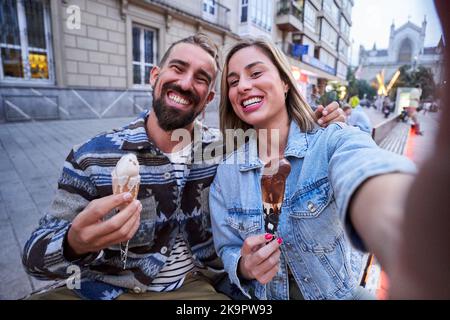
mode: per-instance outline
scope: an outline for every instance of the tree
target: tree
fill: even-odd
[[[421,66],[416,69],[410,68],[412,67],[408,65],[404,65],[399,69],[401,73],[396,83],[393,88],[391,96],[396,97],[396,92],[398,87],[414,87],[419,84],[422,89],[422,94],[421,99],[429,99],[434,97],[436,86],[433,75],[431,69]]]
[[[355,69],[350,67],[349,66],[347,74],[348,88],[348,97],[351,97],[356,95],[360,98],[363,99],[365,94],[368,98],[372,98],[372,97],[377,95],[377,91],[376,90],[370,83],[365,80],[356,79],[355,76]]]

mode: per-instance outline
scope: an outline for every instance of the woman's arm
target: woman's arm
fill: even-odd
[[[349,208],[349,215],[350,221],[358,234],[362,239],[367,249],[375,255],[388,274],[394,273],[398,262],[398,252],[402,234],[404,220],[407,219],[405,208],[405,203],[407,195],[414,179],[414,176],[407,174],[394,173],[376,176],[365,181],[358,189],[353,196]]]

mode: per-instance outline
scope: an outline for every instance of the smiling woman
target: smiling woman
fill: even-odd
[[[387,270],[391,270],[395,257],[399,226],[404,214],[402,200],[411,182],[409,174],[414,173],[415,167],[409,160],[378,148],[370,136],[358,129],[337,123],[319,129],[313,122],[313,112],[300,94],[285,57],[275,45],[266,39],[248,39],[237,43],[228,53],[222,78],[220,113],[221,131],[254,128],[258,133],[239,146],[219,165],[215,179],[210,188],[210,201],[211,219],[215,248],[222,260],[231,281],[249,298],[266,299],[372,299],[371,295],[359,285],[359,276],[365,265],[364,250],[371,250]],[[270,179],[285,178],[273,189],[286,191],[274,203],[278,206],[270,208],[264,204],[273,203],[264,197],[263,180],[268,165],[273,169]],[[287,166],[270,166],[281,162],[290,164],[290,172],[286,179]],[[227,160],[236,158],[246,159],[243,163],[233,163]],[[274,220],[275,207],[278,213]],[[271,228],[276,221],[277,228]],[[265,138],[263,132],[269,133]]]

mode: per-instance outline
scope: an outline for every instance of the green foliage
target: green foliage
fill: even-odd
[[[401,73],[399,78],[393,88],[391,92],[391,96],[395,98],[396,92],[397,87],[414,87],[419,84],[422,89],[422,94],[421,99],[426,99],[433,98],[435,93],[436,87],[431,69],[421,66],[414,70],[409,65],[404,65],[399,69]]]
[[[350,68],[349,66],[347,75],[348,87],[348,97],[357,96],[362,99],[365,94],[368,98],[372,98],[377,95],[377,91],[370,83],[365,80],[360,80],[355,78],[355,69]]]

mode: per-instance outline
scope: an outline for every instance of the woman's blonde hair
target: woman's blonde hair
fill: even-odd
[[[262,51],[272,62],[278,70],[281,80],[285,82],[289,87],[286,98],[286,104],[288,115],[290,120],[295,120],[302,131],[307,132],[313,129],[315,122],[315,117],[311,108],[304,99],[300,93],[290,69],[290,66],[285,56],[270,40],[263,38],[255,39],[243,39],[231,47],[226,57],[221,80],[221,97],[219,109],[220,115],[220,129],[225,136],[225,129],[241,129],[246,130],[252,128],[252,126],[241,120],[235,113],[229,100],[228,95],[229,86],[227,81],[228,69],[228,64],[232,56],[240,50],[249,47],[255,47]]]

